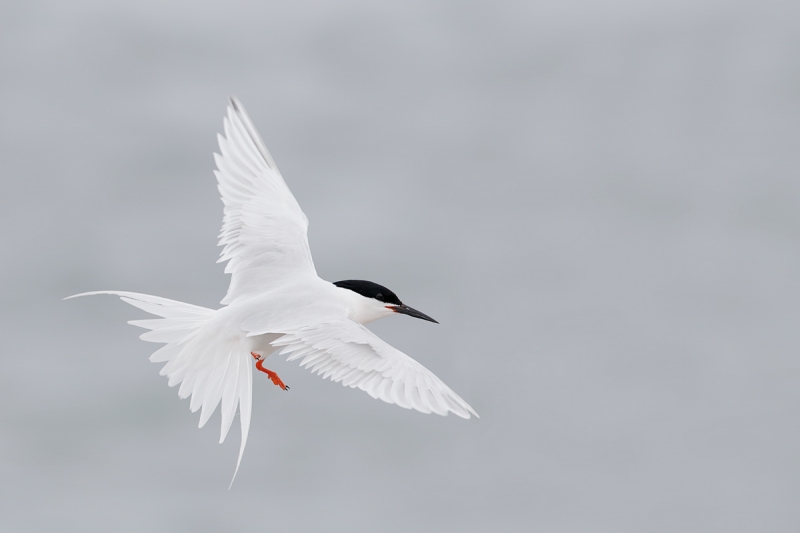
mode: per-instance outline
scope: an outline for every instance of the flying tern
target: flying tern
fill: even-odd
[[[118,295],[123,301],[161,318],[129,321],[150,331],[141,335],[142,340],[166,344],[152,354],[149,361],[166,363],[159,373],[168,377],[169,387],[179,385],[178,396],[183,399],[190,397],[191,412],[201,411],[198,427],[203,427],[221,402],[221,444],[225,440],[238,406],[240,416],[241,442],[234,478],[240,466],[251,420],[253,367],[262,372],[279,388],[289,390],[277,374],[263,366],[266,358],[278,351],[324,377],[352,388],[359,388],[375,398],[420,412],[469,418],[478,414],[458,395],[421,364],[377,337],[364,325],[387,316],[402,314],[436,323],[434,319],[404,304],[393,291],[376,283],[362,280],[325,281],[316,274],[307,238],[308,220],[285,182],[245,109],[235,97],[231,97],[224,123],[224,135],[218,135],[220,154],[214,154],[217,168],[215,173],[225,210],[219,244],[223,247],[219,262],[227,262],[225,272],[231,274],[230,286],[220,308],[215,310],[155,296],[123,291],[94,291],[69,297],[103,294]]]

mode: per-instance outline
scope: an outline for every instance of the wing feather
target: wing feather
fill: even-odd
[[[463,418],[478,417],[477,413],[460,397],[424,366],[383,341],[363,326],[348,319],[338,319],[300,328],[286,333],[272,343],[291,361],[303,358],[300,365],[318,374],[349,387],[356,387],[367,392],[371,396],[407,409],[414,409],[421,412],[445,415],[451,412]]]
[[[219,261],[228,261],[225,271],[232,274],[230,287],[222,303],[228,304],[239,298],[267,291],[303,274],[316,275],[307,239],[307,219],[282,177],[241,103],[232,96],[224,124],[224,136],[219,136],[220,154],[215,154],[217,169],[215,173],[224,206],[223,224],[219,237],[219,245],[223,247]]]

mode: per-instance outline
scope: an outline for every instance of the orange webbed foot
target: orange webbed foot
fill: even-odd
[[[289,390],[289,386],[285,385],[276,373],[263,367],[263,358],[258,354],[251,352],[251,354],[256,360],[256,368],[261,371],[267,374],[269,378],[275,385],[280,387],[284,390]]]

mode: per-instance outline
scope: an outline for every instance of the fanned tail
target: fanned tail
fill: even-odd
[[[91,295],[104,294],[116,295],[129,304],[161,318],[128,321],[130,324],[150,330],[140,336],[141,340],[166,344],[150,355],[150,361],[166,363],[159,373],[169,378],[168,385],[172,387],[181,384],[177,394],[183,399],[191,396],[190,407],[192,413],[201,410],[199,427],[203,427],[220,403],[222,417],[220,443],[224,441],[239,406],[242,439],[237,464],[231,486],[240,466],[249,430],[252,400],[252,370],[249,360],[250,356],[240,337],[230,338],[203,332],[203,328],[214,314],[215,310],[151,295],[120,291],[94,291],[75,295],[68,298]]]

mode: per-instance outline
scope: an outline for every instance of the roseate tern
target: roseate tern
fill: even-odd
[[[450,412],[464,418],[478,415],[467,403],[424,366],[380,339],[364,326],[369,322],[395,314],[403,314],[436,323],[432,318],[402,303],[394,292],[376,283],[360,280],[348,280],[331,283],[317,277],[307,238],[308,222],[240,102],[232,96],[224,124],[225,135],[218,136],[221,155],[215,154],[217,180],[225,210],[219,244],[223,248],[219,262],[228,261],[225,271],[233,276],[222,308],[215,310],[150,295],[119,291],[97,291],[77,295],[113,294],[129,304],[162,318],[129,321],[134,325],[149,329],[140,339],[166,344],[150,356],[152,362],[166,362],[159,374],[169,377],[168,386],[180,385],[179,398],[191,397],[190,411],[201,410],[199,427],[203,427],[221,401],[221,443],[226,437],[238,405],[242,436],[236,471],[241,463],[251,421],[253,365],[284,391],[288,388],[276,373],[263,367],[264,359],[278,351],[324,377],[363,391],[386,402],[427,413],[446,415]]]

